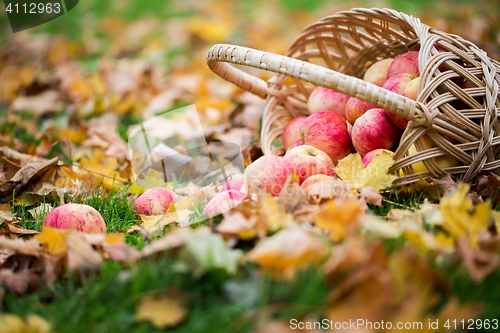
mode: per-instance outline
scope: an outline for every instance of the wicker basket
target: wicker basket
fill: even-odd
[[[497,120],[500,103],[499,95],[500,63],[489,58],[485,52],[472,43],[457,36],[439,31],[421,23],[419,19],[393,10],[371,8],[345,11],[326,17],[307,27],[292,43],[286,56],[277,55],[235,45],[215,45],[207,53],[207,62],[212,71],[240,87],[267,99],[261,134],[261,143],[264,154],[283,155],[284,149],[275,145],[276,139],[281,141],[284,127],[291,118],[308,115],[306,104],[310,93],[315,86],[323,86],[363,100],[410,120],[395,153],[396,162],[389,172],[398,172],[401,168],[405,174],[397,180],[398,186],[418,181],[420,175],[425,179],[452,174],[467,182],[471,182],[480,170],[488,170],[498,173],[500,165],[500,125]],[[419,64],[420,76],[417,102],[359,79],[373,62],[389,57],[395,57],[411,50],[419,50]],[[266,82],[227,63],[243,65],[279,73]],[[441,169],[432,158],[449,154],[459,161],[459,166]],[[425,132],[438,147],[426,150],[420,137]],[[422,160],[428,171],[416,174],[411,165]],[[464,89],[454,82],[471,81],[475,87]],[[408,157],[408,149],[414,143],[418,152]],[[434,42],[440,45],[449,52],[440,52],[434,47]],[[453,144],[438,133],[447,135],[458,142]],[[444,65],[448,70],[440,72]]]

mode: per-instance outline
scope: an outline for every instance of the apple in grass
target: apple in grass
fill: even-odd
[[[308,117],[304,122],[301,129],[302,144],[312,146],[326,153],[331,158],[332,162],[336,165],[338,161],[348,155],[351,150],[351,143],[345,120],[343,117],[336,113],[331,111],[320,111]]]
[[[376,149],[392,149],[399,140],[403,131],[396,126],[395,126],[389,118],[384,109],[376,108],[367,111],[364,115],[357,119],[353,126],[352,133],[353,147],[363,156],[369,152]]]
[[[334,165],[330,157],[322,151],[314,147],[306,145],[302,145],[292,149],[285,154],[284,159],[288,161],[296,175],[299,177],[299,185],[310,176],[320,174],[331,176],[335,175],[335,172],[333,171]]]
[[[307,106],[310,114],[326,110],[334,112],[344,117],[345,117],[345,107],[348,100],[349,96],[344,94],[324,87],[318,86],[313,90],[308,99]]]
[[[381,87],[386,81],[389,68],[392,63],[394,59],[392,58],[388,58],[379,61],[371,65],[367,70],[364,75],[363,80]]]
[[[360,117],[367,111],[374,108],[377,108],[377,106],[359,99],[352,97],[351,97],[347,103],[346,106],[346,118],[350,123],[352,126],[356,120]]]
[[[77,231],[88,233],[106,233],[106,226],[102,217],[98,211],[92,207],[84,204],[68,203],[55,208],[46,216],[43,222],[43,227],[50,227],[58,229],[71,229]]]
[[[419,51],[410,51],[395,58],[391,64],[388,70],[387,75],[387,80],[396,75],[401,74],[410,74],[413,78],[421,76],[420,75],[418,64],[418,59]]]
[[[382,87],[390,91],[394,92],[398,94],[403,95],[408,85],[416,78],[409,74],[399,74],[394,76],[387,80]],[[406,129],[408,122],[405,118],[388,111],[386,111],[387,115],[396,126],[402,129]],[[409,93],[413,94],[413,87],[419,87],[418,86],[418,81],[417,79],[416,84],[412,84],[411,88],[409,91]],[[416,91],[415,93],[415,100],[416,98]]]
[[[216,215],[227,211],[235,207],[240,203],[246,199],[247,199],[247,194],[239,191],[233,190],[229,190],[218,193],[215,197],[210,200],[203,210],[203,214]]]
[[[289,162],[282,157],[273,155],[267,155],[261,157],[248,166],[245,171],[245,185],[246,193],[250,194],[263,192],[277,196],[279,195],[292,169],[292,167]]]
[[[303,123],[307,117],[298,117],[293,119],[285,126],[283,134],[283,145],[285,149],[285,150],[289,149],[291,145],[295,143],[297,140],[301,140],[300,132],[300,128]]]
[[[155,187],[147,190],[137,198],[134,202],[133,207],[138,213],[148,215],[158,215],[163,214],[167,212],[172,202],[175,202],[177,199],[177,195],[171,190],[167,188],[163,187]]]

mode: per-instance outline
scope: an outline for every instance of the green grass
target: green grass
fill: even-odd
[[[178,326],[167,331],[172,332],[248,332],[257,319],[267,318],[266,306],[277,303],[284,304],[274,316],[281,318],[289,318],[311,312],[323,304],[328,294],[328,290],[322,274],[317,270],[308,270],[299,275],[295,281],[276,281],[256,275],[252,267],[242,268],[235,277],[229,277],[225,272],[216,270],[208,273],[198,281],[189,275],[176,273],[173,268],[175,261],[167,254],[155,261],[149,260],[143,261],[136,267],[125,271],[121,265],[108,261],[103,265],[101,274],[87,277],[81,280],[72,277],[66,282],[60,281],[24,297],[8,294],[5,298],[3,311],[23,316],[35,312],[54,324],[56,332],[158,332],[148,322],[136,322],[133,315],[141,298],[151,292],[160,292],[171,289],[179,290],[186,302],[189,313],[185,322]],[[240,296],[242,291],[250,297],[245,299]]]

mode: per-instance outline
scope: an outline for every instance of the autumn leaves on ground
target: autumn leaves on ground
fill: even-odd
[[[134,126],[157,115],[195,104],[207,142],[231,142],[240,146],[245,166],[260,157],[259,134],[265,101],[222,80],[206,68],[205,53],[212,44],[227,42],[282,54],[302,28],[328,14],[358,6],[372,7],[367,3],[319,2],[316,6],[299,1],[210,1],[112,2],[84,1],[71,12],[44,26],[13,35],[3,12],[0,52],[0,332],[149,332],[165,330],[180,332],[292,332],[290,320],[311,325],[324,319],[342,323],[360,319],[373,322],[421,322],[424,331],[431,331],[427,322],[439,321],[439,332],[455,329],[444,324],[482,318],[482,329],[495,328],[493,319],[500,318],[499,217],[497,192],[500,181],[497,176],[484,174],[470,187],[447,178],[427,182],[423,180],[403,190],[390,187],[396,176],[386,173],[394,161],[389,153],[378,154],[365,169],[359,154],[350,155],[335,166],[335,178],[311,185],[306,192],[290,177],[279,195],[261,194],[220,215],[208,218],[206,204],[226,187],[218,181],[202,186],[176,179],[165,180],[153,169],[138,183],[132,167],[137,156],[129,154],[128,138]],[[498,17],[490,2],[474,4],[459,3],[399,7],[444,31],[461,35],[481,45],[494,58],[499,59]],[[88,234],[41,226],[51,210],[66,203],[86,204],[100,212],[107,233]],[[181,154],[194,128],[183,112],[173,112],[147,129],[153,146],[162,142]],[[163,215],[150,216],[132,203],[140,194],[153,185],[174,190],[177,204]],[[178,173],[192,180],[202,165],[194,159]],[[269,73],[251,72],[266,79]],[[360,326],[363,331],[376,330]]]

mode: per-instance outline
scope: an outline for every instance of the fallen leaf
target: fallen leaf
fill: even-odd
[[[53,210],[53,207],[48,203],[44,203],[32,209],[28,210],[28,211],[32,216],[34,219],[38,219],[39,221],[43,221],[43,220],[48,213]]]
[[[476,247],[479,233],[487,229],[492,219],[491,209],[489,203],[480,203],[474,208],[472,200],[466,196],[469,191],[469,186],[465,184],[459,184],[456,190],[452,195],[448,195],[442,198],[439,207],[444,220],[443,227],[452,234],[453,238],[467,237],[471,243],[473,247]]]
[[[364,169],[361,157],[358,153],[348,155],[348,156],[338,162],[338,164],[335,168],[336,173],[342,180],[347,181],[352,185],[351,193],[352,193],[365,187],[373,186],[376,192],[391,186],[393,181],[398,177],[387,173],[389,169],[394,163],[393,154],[383,150],[383,152],[375,156],[371,162]]]
[[[187,310],[182,301],[178,299],[169,297],[156,297],[149,295],[143,298],[137,308],[135,315],[135,319],[141,321],[150,321],[154,327],[158,329],[162,329],[175,326],[182,322],[185,318],[187,314]]]
[[[5,221],[9,222],[13,221],[16,217],[16,215],[12,212],[12,208],[10,204],[0,204],[0,224]]]
[[[328,232],[330,238],[335,242],[340,240],[359,226],[360,219],[364,211],[357,199],[350,198],[343,201],[338,199],[329,201],[323,206],[323,210],[316,214],[314,218],[315,225],[322,230]]]
[[[299,227],[281,230],[271,237],[261,240],[248,254],[248,258],[252,261],[260,265],[262,271],[278,277],[292,278],[297,271],[311,265],[318,265],[325,261],[330,252],[330,247],[327,241],[320,235]]]
[[[179,255],[181,261],[177,267],[180,271],[189,271],[194,277],[198,278],[207,272],[214,269],[222,269],[229,274],[235,274],[240,259],[243,253],[241,250],[236,250],[228,248],[221,235],[210,233],[202,233],[195,236],[188,233],[182,233],[179,235],[184,242],[184,246]]]
[[[31,96],[20,96],[16,98],[12,105],[13,111],[32,111],[35,115],[35,116],[39,117],[47,113],[60,111],[63,107],[62,97],[60,92],[53,90],[48,90],[37,95]]]
[[[443,177],[438,179],[434,178],[431,178],[432,181],[437,184],[440,192],[443,197],[445,195],[456,190],[457,186],[457,184],[452,178],[449,174],[448,174]]]
[[[38,234],[39,232],[35,230],[26,229],[21,227],[19,227],[13,224],[8,222],[3,222],[6,224],[7,230],[10,232],[8,233],[19,235],[31,235]]]
[[[36,238],[37,237],[26,240],[19,238],[10,239],[4,236],[0,236],[0,249],[5,249],[13,251],[19,254],[23,254],[25,255],[39,257],[42,252],[42,248],[39,242]]]
[[[66,236],[69,231],[57,229],[49,227],[43,227],[42,232],[34,237],[39,243],[46,246],[50,254],[55,255],[66,253],[67,249],[66,240]]]
[[[70,232],[66,235],[65,239],[67,250],[67,264],[69,269],[73,271],[90,270],[94,270],[100,268],[103,259],[101,254],[95,250],[93,248],[85,239],[80,233],[76,232]],[[55,250],[57,251],[62,251],[62,245],[60,249]],[[44,233],[46,232],[44,229]]]

